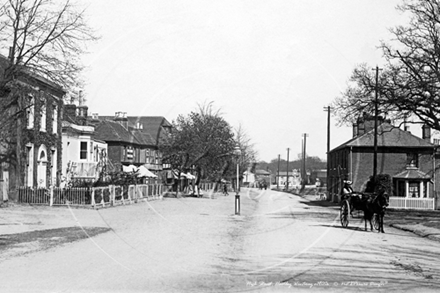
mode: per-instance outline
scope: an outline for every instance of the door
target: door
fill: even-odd
[[[47,184],[47,152],[45,146],[41,145],[38,156],[37,169],[37,181],[38,187],[47,187],[46,182]]]

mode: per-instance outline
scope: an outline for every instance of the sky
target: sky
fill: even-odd
[[[324,110],[346,87],[352,71],[357,64],[368,63],[372,68],[385,62],[378,47],[380,40],[392,39],[389,28],[405,23],[406,19],[395,7],[401,1],[393,0],[223,0],[219,1],[199,0],[174,1],[168,0],[81,0],[87,8],[88,22],[100,37],[99,41],[88,46],[89,53],[82,58],[86,67],[83,75],[86,82],[84,91],[89,112],[101,115],[113,115],[120,110],[130,116],[162,116],[171,122],[180,114],[185,115],[197,110],[198,106],[212,102],[214,109],[219,110],[235,130],[240,126],[244,129],[258,154],[258,160],[287,159],[288,147],[290,160],[296,159],[301,154],[303,133],[307,133],[307,155],[326,159],[327,141],[327,114]],[[330,145],[332,150],[352,137],[351,126],[338,126],[336,118],[331,117]]]

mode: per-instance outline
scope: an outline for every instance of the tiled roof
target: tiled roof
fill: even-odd
[[[127,116],[129,128],[138,139],[143,142],[147,145],[157,145],[158,141],[163,138],[166,139],[166,134],[161,128],[171,128],[172,124],[165,119],[164,117],[160,116]],[[113,116],[99,116],[99,120],[104,120],[113,121],[115,117]],[[143,127],[140,129],[138,129],[138,123]]]
[[[293,171],[288,171],[290,172],[284,171],[279,171],[279,175],[280,176],[287,176],[287,172],[288,173],[289,177],[294,175],[295,174],[299,176],[299,172],[294,173]],[[278,176],[278,174],[277,174],[278,172],[274,172],[276,173],[274,174]]]
[[[143,144],[139,140],[126,129],[121,125],[119,123],[107,120],[103,120],[96,124],[95,129],[95,138],[108,142],[108,141],[119,142],[123,142],[135,144]]]
[[[433,148],[434,145],[406,131],[404,131],[397,127],[392,126],[388,123],[382,123],[378,128],[378,136],[377,143],[378,147],[405,148]],[[332,151],[343,148],[348,147],[374,147],[374,129],[362,135],[355,137],[339,146],[333,149]]]
[[[408,169],[404,171],[393,176],[393,178],[404,179],[430,179],[431,177],[427,174],[423,172],[416,168],[408,168]]]
[[[255,174],[258,175],[270,175],[271,173],[265,170],[259,169],[260,170],[255,170]]]
[[[146,132],[142,131],[138,129],[129,128],[129,129],[133,136],[135,136],[138,141],[143,145],[154,146],[156,145],[156,142],[150,134]]]

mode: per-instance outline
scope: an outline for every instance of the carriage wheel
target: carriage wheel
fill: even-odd
[[[373,216],[372,220],[372,224],[375,229],[378,230],[379,230],[380,226],[379,228],[379,215],[375,213]]]
[[[341,205],[340,212],[340,219],[342,227],[347,227],[349,223],[349,218],[350,208],[349,204],[347,200],[344,200]]]

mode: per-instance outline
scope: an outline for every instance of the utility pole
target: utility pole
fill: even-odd
[[[378,82],[379,68],[377,65],[375,69],[376,73],[375,84],[375,100],[374,105],[375,103],[374,112],[374,142],[373,163],[373,182],[375,186],[375,182],[377,174],[377,155],[378,151],[377,140],[378,117]]]
[[[303,133],[303,169],[302,173],[303,183],[304,181],[303,185],[305,185],[305,179],[307,175],[306,170],[306,139],[308,136],[308,134],[307,133]]]
[[[329,192],[330,184],[330,158],[329,154],[330,150],[330,119],[331,107],[329,106],[325,107],[324,106],[324,111],[328,112],[327,123],[327,179],[326,181],[327,189]]]
[[[287,148],[287,175],[286,173],[287,177],[286,186],[286,191],[288,191],[289,183],[289,154],[290,148]]]
[[[277,175],[277,179],[276,177],[277,185],[277,191],[279,188],[279,176],[280,160],[280,153],[278,156],[278,160]]]

